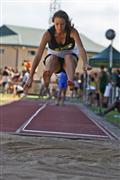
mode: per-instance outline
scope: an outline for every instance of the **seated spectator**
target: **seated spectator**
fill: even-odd
[[[2,84],[3,90],[3,94],[5,91],[6,86],[8,83],[10,78],[9,75],[9,70],[7,66],[5,66],[2,72],[2,78],[0,82],[1,86]]]
[[[104,115],[116,109],[117,109],[117,110],[120,114],[120,99],[119,99],[114,102],[116,103],[114,103],[107,108],[102,114],[103,115]]]
[[[12,87],[14,87],[13,91],[13,95],[15,96],[18,95],[16,96],[21,97],[21,94],[23,94],[23,87],[21,85],[17,84]]]

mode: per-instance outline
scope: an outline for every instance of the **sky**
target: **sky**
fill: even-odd
[[[116,34],[115,38],[113,42],[113,46],[118,50],[120,51],[120,1],[118,0],[57,0],[60,4],[61,9],[67,12],[74,25],[78,30],[78,31],[86,36],[90,39],[97,43],[106,47],[112,42],[106,38],[105,34],[108,29],[112,29],[114,30]],[[4,24],[16,25],[37,28],[41,28],[46,29],[49,27],[49,23],[50,11],[49,9],[51,0],[0,0],[0,27]]]

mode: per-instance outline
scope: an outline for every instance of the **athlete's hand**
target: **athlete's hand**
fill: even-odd
[[[24,93],[27,94],[28,94],[28,91],[31,86],[32,86],[33,78],[29,77],[29,78],[24,86]]]

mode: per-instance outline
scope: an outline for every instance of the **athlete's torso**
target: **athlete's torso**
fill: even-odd
[[[65,42],[63,43],[58,43],[55,36],[55,28],[53,25],[52,27],[48,29],[48,31],[50,34],[51,38],[49,42],[48,43],[48,53],[56,55],[63,58],[66,53],[67,55],[69,51],[69,53],[74,53],[78,55],[78,53],[77,53],[74,39],[71,37],[70,38],[70,33],[67,33],[66,35]]]
[[[53,26],[47,30],[49,31],[49,32],[51,36],[51,39],[49,43],[48,44],[50,49],[58,51],[67,50],[73,49],[75,45],[75,42],[73,38],[71,36],[70,38],[70,33],[68,33],[67,32],[66,37],[64,45],[63,43],[59,43],[56,41],[55,34],[55,27]]]

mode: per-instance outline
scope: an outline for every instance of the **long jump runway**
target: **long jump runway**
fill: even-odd
[[[95,121],[87,116],[85,113],[83,113],[79,106],[74,104],[67,104],[63,106],[57,106],[51,103],[43,103],[38,100],[19,100],[21,101],[14,102],[0,107],[1,121],[1,129],[0,127],[1,132],[10,132],[19,134],[24,135],[47,136],[63,137],[70,138],[85,138],[110,139],[114,139],[114,138],[110,132],[109,132],[103,127]]]

